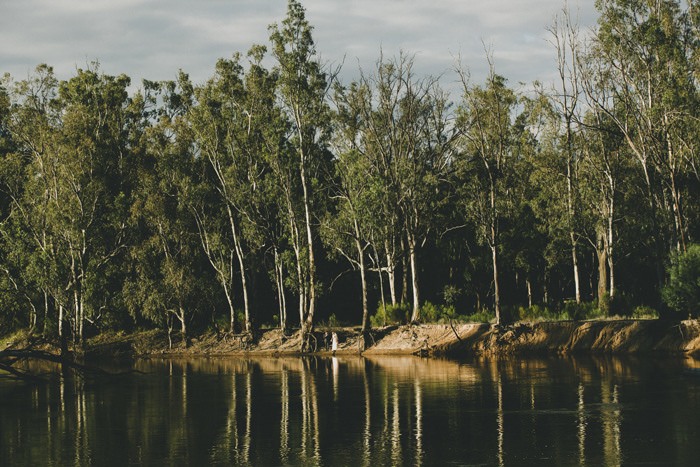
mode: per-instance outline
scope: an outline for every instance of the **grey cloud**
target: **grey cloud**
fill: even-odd
[[[267,26],[282,19],[286,8],[285,0],[96,0],[79,2],[67,0],[25,0],[4,2],[0,9],[0,73],[8,71],[20,79],[38,63],[45,62],[54,66],[63,79],[90,60],[99,59],[106,73],[128,73],[136,84],[142,79],[172,79],[180,68],[189,73],[195,81],[201,82],[211,74],[217,57],[230,57],[235,51],[244,52],[254,43],[267,43]],[[319,51],[327,62],[338,63],[346,57],[342,77],[349,80],[357,76],[358,64],[371,69],[382,48],[386,56],[394,56],[402,50],[416,55],[416,72],[438,76],[452,69],[457,55],[461,55],[476,79],[485,74],[486,64],[482,42],[492,45],[498,71],[514,82],[541,79],[551,75],[552,61],[546,59],[551,47],[546,43],[546,27],[563,5],[562,0],[353,0],[305,0],[305,5]],[[581,0],[581,24],[585,26],[594,22],[592,0]]]

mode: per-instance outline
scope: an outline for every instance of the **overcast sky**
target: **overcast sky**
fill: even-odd
[[[40,62],[53,66],[59,78],[68,78],[89,62],[99,59],[103,71],[109,74],[127,73],[137,88],[143,78],[154,80],[174,79],[179,69],[185,70],[197,84],[211,76],[217,58],[230,56],[237,51],[245,53],[254,43],[267,44],[269,24],[280,21],[286,13],[286,0],[0,0],[0,74],[8,72],[16,79],[24,79]],[[441,83],[448,89],[456,79],[451,71],[459,54],[470,70],[474,82],[483,80],[487,66],[483,44],[491,48],[497,72],[505,76],[512,86],[537,80],[548,81],[554,74],[554,50],[548,42],[547,27],[564,6],[564,0],[303,0],[318,49],[325,61],[338,64],[344,61],[341,77],[345,82],[357,76],[358,65],[368,70],[376,62],[381,48],[386,56],[395,56],[401,50],[415,55],[415,69],[422,75],[443,75]],[[570,7],[578,17],[583,30],[595,24],[594,0],[569,0]]]

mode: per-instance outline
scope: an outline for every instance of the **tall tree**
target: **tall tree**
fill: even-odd
[[[301,197],[297,202],[301,207],[303,217],[299,220],[294,212],[294,206],[289,206],[289,214],[295,224],[291,227],[300,280],[300,298],[300,316],[303,346],[307,345],[305,336],[313,329],[318,291],[315,224],[316,218],[314,198],[324,185],[320,177],[328,172],[321,167],[330,160],[326,148],[330,132],[330,110],[327,100],[330,79],[319,59],[312,36],[312,29],[305,17],[305,10],[299,2],[290,0],[288,4],[287,17],[279,24],[270,25],[272,54],[276,62],[276,72],[278,76],[278,94],[281,105],[290,123],[290,142],[296,157],[295,163],[296,167],[295,174],[301,189]],[[306,257],[302,259],[302,250],[305,250]]]
[[[677,0],[600,0],[595,4],[601,12],[599,23],[586,64],[586,92],[590,102],[607,115],[608,119],[617,127],[642,174],[645,185],[652,235],[648,249],[656,267],[659,286],[663,283],[663,260],[670,245],[681,252],[687,243],[687,230],[682,190],[679,181],[681,173],[685,170],[686,152],[692,149],[693,133],[687,123],[695,119],[697,95],[694,76],[693,55],[697,41],[693,35],[690,8],[683,10]]]
[[[501,247],[501,224],[513,206],[509,198],[511,189],[514,184],[513,171],[513,163],[517,155],[516,150],[517,146],[513,120],[515,107],[518,101],[515,93],[507,87],[505,78],[495,73],[492,65],[484,87],[470,85],[465,72],[461,75],[464,88],[464,98],[458,110],[458,124],[462,139],[462,154],[458,163],[466,189],[463,195],[467,214],[478,227],[482,239],[490,249],[493,277],[494,307],[497,325],[503,324],[506,320],[502,313],[499,268],[499,251]]]

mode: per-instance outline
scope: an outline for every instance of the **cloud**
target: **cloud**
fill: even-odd
[[[280,21],[286,12],[286,0],[98,0],[84,1],[62,0],[23,0],[3,2],[0,13],[0,73],[9,72],[20,80],[40,62],[54,66],[60,79],[72,76],[76,67],[84,67],[86,63],[98,58],[104,71],[112,74],[127,73],[136,84],[143,78],[157,80],[174,78],[179,68],[188,72],[197,83],[211,75],[217,57],[229,57],[236,51],[245,53],[253,43],[267,43],[269,24]],[[547,62],[547,54],[554,54],[546,40],[546,27],[563,5],[562,0],[304,0],[319,52],[325,60],[335,63],[345,60],[342,77],[348,79],[356,78],[358,65],[371,69],[383,49],[385,56],[396,56],[401,50],[415,54],[417,73],[439,75],[452,70],[457,54],[464,58],[475,79],[484,75],[487,67],[483,43],[492,47],[497,70],[514,82],[542,79],[552,74],[553,61]],[[593,24],[592,1],[581,6],[582,26]]]

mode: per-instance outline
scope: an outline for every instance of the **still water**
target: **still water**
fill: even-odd
[[[380,358],[340,357],[336,358],[300,358],[145,360],[134,363],[135,372],[116,376],[64,377],[56,374],[48,384],[34,386],[0,379],[0,465],[20,466],[147,465],[312,465],[335,466],[424,465],[700,465],[700,376],[692,360],[637,358],[525,358],[463,362],[402,357]]]

